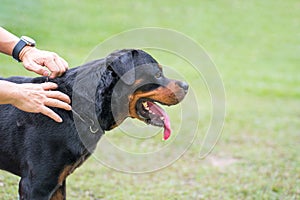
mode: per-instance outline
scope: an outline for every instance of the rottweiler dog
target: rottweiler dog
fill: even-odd
[[[59,200],[66,199],[65,181],[68,176],[90,156],[104,132],[112,129],[119,125],[127,117],[136,118],[148,124],[164,127],[163,139],[168,139],[171,133],[169,117],[166,113],[157,103],[170,106],[179,103],[185,96],[188,90],[188,84],[181,81],[168,79],[163,74],[162,68],[155,59],[143,50],[133,49],[124,49],[112,53],[103,59],[95,60],[78,67],[68,70],[63,76],[48,80],[47,76],[34,78],[24,77],[13,77],[0,79],[18,83],[41,83],[49,81],[59,84],[58,90],[68,95],[72,100],[72,112],[56,108],[51,108],[62,117],[64,123],[57,123],[42,114],[26,113],[10,105],[0,105],[0,168],[21,177],[19,184],[19,199],[24,200]]]

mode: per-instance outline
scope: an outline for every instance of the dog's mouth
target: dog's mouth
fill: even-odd
[[[150,99],[142,98],[137,101],[136,105],[136,109],[138,116],[142,119],[148,124],[155,125],[153,126],[163,127],[164,129],[163,139],[166,140],[170,137],[171,133],[171,128],[169,116],[167,114],[161,107],[156,104],[157,103]]]

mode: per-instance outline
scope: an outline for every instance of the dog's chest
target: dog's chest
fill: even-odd
[[[79,166],[83,164],[84,160],[85,162],[86,160],[91,154],[90,152],[86,151],[76,162],[69,165],[66,165],[61,172],[58,179],[58,184],[61,185],[62,185],[64,180],[71,174],[73,173],[75,169],[79,167]]]

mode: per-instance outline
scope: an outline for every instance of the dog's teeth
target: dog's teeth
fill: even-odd
[[[160,117],[161,120],[164,120],[164,117]]]
[[[143,107],[147,110],[149,110],[149,107],[147,102],[142,102]]]

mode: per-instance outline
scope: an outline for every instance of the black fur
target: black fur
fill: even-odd
[[[129,115],[120,112],[118,116],[113,116],[112,112],[111,103],[112,92],[114,87],[120,80],[120,76],[131,70],[138,65],[143,65],[151,63],[157,65],[157,62],[149,55],[143,51],[139,50],[122,50],[113,53],[106,58],[90,62],[80,67],[74,68],[69,70],[61,77],[49,80],[44,77],[31,78],[25,77],[13,77],[0,80],[5,80],[17,83],[41,83],[49,81],[59,84],[58,90],[68,95],[73,101],[72,103],[73,111],[69,111],[53,108],[52,109],[62,117],[64,123],[57,123],[48,117],[41,114],[36,114],[24,112],[10,105],[0,105],[0,169],[3,169],[21,177],[19,188],[20,200],[48,200],[57,191],[62,191],[61,194],[65,197],[65,181],[59,182],[60,176],[65,167],[70,166],[76,167],[89,157],[105,130],[109,130],[115,126],[118,120],[121,121]],[[134,79],[142,74],[134,73],[132,77],[127,77],[123,80],[124,84],[120,86],[119,97],[124,99],[128,98],[128,85],[132,84]],[[80,97],[77,103],[81,103],[85,106],[94,106],[96,116],[93,116],[88,113],[80,106],[74,105],[74,95]],[[147,69],[141,72],[145,76],[153,76],[159,68],[156,65],[155,68]],[[91,85],[85,85],[84,75],[82,80],[78,77],[87,72],[87,79]],[[76,118],[81,123],[80,130],[85,135],[80,135],[78,129],[75,125]],[[96,92],[94,100],[90,95],[90,88],[96,88]],[[100,126],[95,125],[95,117]],[[91,134],[91,129],[96,132]],[[77,86],[80,90],[75,90]]]

